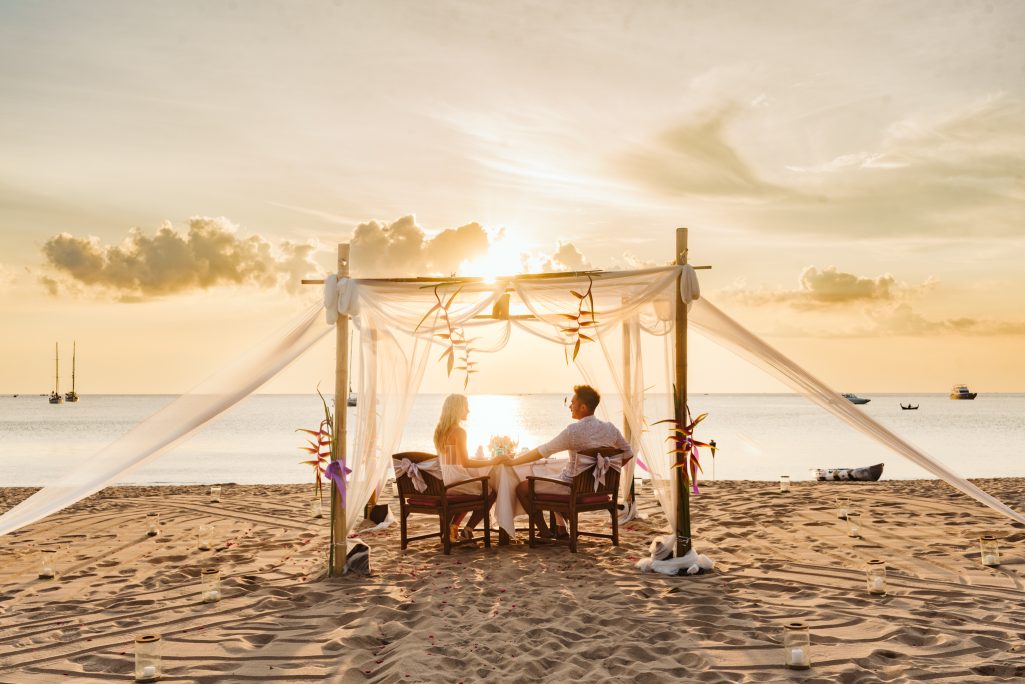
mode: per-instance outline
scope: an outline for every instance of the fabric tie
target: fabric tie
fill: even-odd
[[[438,459],[433,459],[416,463],[407,458],[401,459],[393,459],[393,464],[397,478],[404,476],[408,476],[412,482],[415,489],[421,493],[427,489],[427,486],[422,473],[425,472],[430,474],[443,481],[443,474]]]
[[[329,479],[334,482],[339,492],[343,509],[346,503],[346,475],[351,474],[352,470],[345,466],[343,460],[333,460],[328,465],[325,472],[325,476]]]
[[[580,454],[577,459],[577,470],[571,475],[574,476],[594,466],[594,491],[597,492],[600,486],[605,484],[606,476],[607,472],[611,469],[621,473],[622,467],[622,453],[608,458],[600,453],[596,457]]]
[[[330,326],[336,324],[339,315],[357,316],[359,312],[358,291],[357,281],[348,277],[339,278],[334,273],[325,278],[324,287],[324,301],[326,321]]]
[[[681,268],[680,281],[680,299],[686,305],[688,312],[694,300],[700,299],[700,287],[696,272],[693,267],[688,264],[684,264]]]

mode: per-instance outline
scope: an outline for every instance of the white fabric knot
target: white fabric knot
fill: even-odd
[[[440,480],[444,480],[438,458],[416,463],[407,458],[401,459],[393,459],[393,465],[397,479],[403,476],[408,476],[413,483],[415,489],[421,493],[426,490],[427,486],[422,474],[424,472],[428,473],[436,477]]]
[[[683,264],[680,278],[680,296],[681,300],[686,306],[689,312],[692,301],[696,300],[700,298],[700,287],[696,272],[692,266],[688,264]]]
[[[600,485],[604,485],[607,472],[611,469],[618,471],[622,471],[622,453],[611,457],[607,457],[599,453],[598,455],[594,457],[582,454],[578,454],[576,472],[572,473],[573,477],[594,465],[594,491],[598,490]]]
[[[358,291],[357,281],[347,277],[339,278],[334,273],[325,278],[324,287],[324,301],[326,320],[329,325],[335,325],[339,315],[357,316],[359,312]]]

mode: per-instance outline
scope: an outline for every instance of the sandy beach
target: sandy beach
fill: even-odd
[[[863,483],[796,483],[791,494],[780,494],[775,482],[709,482],[692,504],[697,547],[718,563],[715,572],[694,578],[641,574],[632,567],[665,522],[648,488],[641,488],[645,519],[626,524],[619,548],[586,539],[575,556],[562,546],[461,548],[444,557],[437,542],[419,542],[400,553],[397,526],[363,538],[372,548],[373,576],[325,579],[327,520],[309,517],[310,486],[225,486],[221,503],[210,503],[206,486],[111,487],[61,513],[0,540],[0,682],[132,681],[134,635],[153,631],[163,634],[164,682],[296,682],[671,681],[733,682],[1020,681],[1025,675],[1025,565],[1021,551],[1024,531],[941,483],[930,481]],[[811,625],[813,669],[792,672],[782,667],[782,625],[796,619]],[[976,482],[1015,508],[1025,508],[1025,479],[1009,478]],[[862,539],[850,538],[833,505],[838,494],[850,495],[865,519]],[[224,599],[216,604],[200,602],[199,572],[210,564],[221,568]],[[866,593],[864,563],[884,558],[890,571],[886,596]],[[58,580],[38,580],[38,544],[59,543]],[[977,536],[987,533],[1003,536],[1000,567],[981,567]],[[198,551],[195,530],[204,523],[215,526],[215,549]],[[0,489],[0,511],[10,507],[33,490]],[[161,516],[161,534],[147,537],[145,514],[156,510]],[[411,529],[430,524],[417,517]]]

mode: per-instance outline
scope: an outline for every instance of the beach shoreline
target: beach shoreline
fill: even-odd
[[[106,489],[0,541],[0,682],[131,681],[133,636],[150,630],[162,633],[166,680],[198,682],[616,681],[659,682],[674,679],[715,682],[808,681],[1012,681],[1025,676],[1025,614],[1016,609],[1025,595],[1024,529],[936,480],[886,480],[875,483],[797,483],[784,495],[774,481],[709,481],[692,501],[695,547],[717,561],[715,572],[691,578],[643,574],[632,567],[666,523],[647,485],[640,486],[639,508],[647,517],[622,526],[620,547],[584,539],[577,555],[563,547],[514,545],[456,549],[446,557],[435,540],[416,542],[400,552],[397,525],[362,538],[371,548],[371,577],[326,578],[327,518],[311,518],[311,485],[223,485],[221,503],[210,502],[207,485],[120,486]],[[811,626],[811,670],[790,672],[782,666],[782,625],[796,619]],[[1025,478],[987,478],[972,481],[1017,510],[1025,509]],[[834,507],[837,495],[851,496],[865,523],[861,538],[850,538]],[[223,599],[215,604],[200,601],[199,570],[214,565],[221,570]],[[866,592],[864,565],[871,558],[885,559],[889,570],[886,596]],[[1002,565],[983,568],[977,538],[984,533],[1002,537]],[[38,580],[38,548],[58,544],[58,580]],[[0,512],[28,496],[36,488],[2,488]],[[196,549],[198,526],[214,525],[216,542],[209,552]],[[160,512],[160,535],[146,536],[147,512]],[[428,518],[411,518],[411,533],[430,530]],[[587,516],[585,524],[602,526],[601,516]]]

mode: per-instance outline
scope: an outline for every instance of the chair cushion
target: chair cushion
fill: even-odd
[[[585,494],[577,498],[577,502],[583,504],[590,504],[607,503],[611,502],[611,496],[607,494]],[[535,497],[539,502],[569,503],[569,495],[562,495],[546,493],[536,493]]]
[[[420,507],[440,507],[440,498],[423,498],[411,497],[406,500],[408,505]],[[480,494],[475,495],[469,494],[450,494],[448,497],[448,503],[482,502],[482,498]]]

